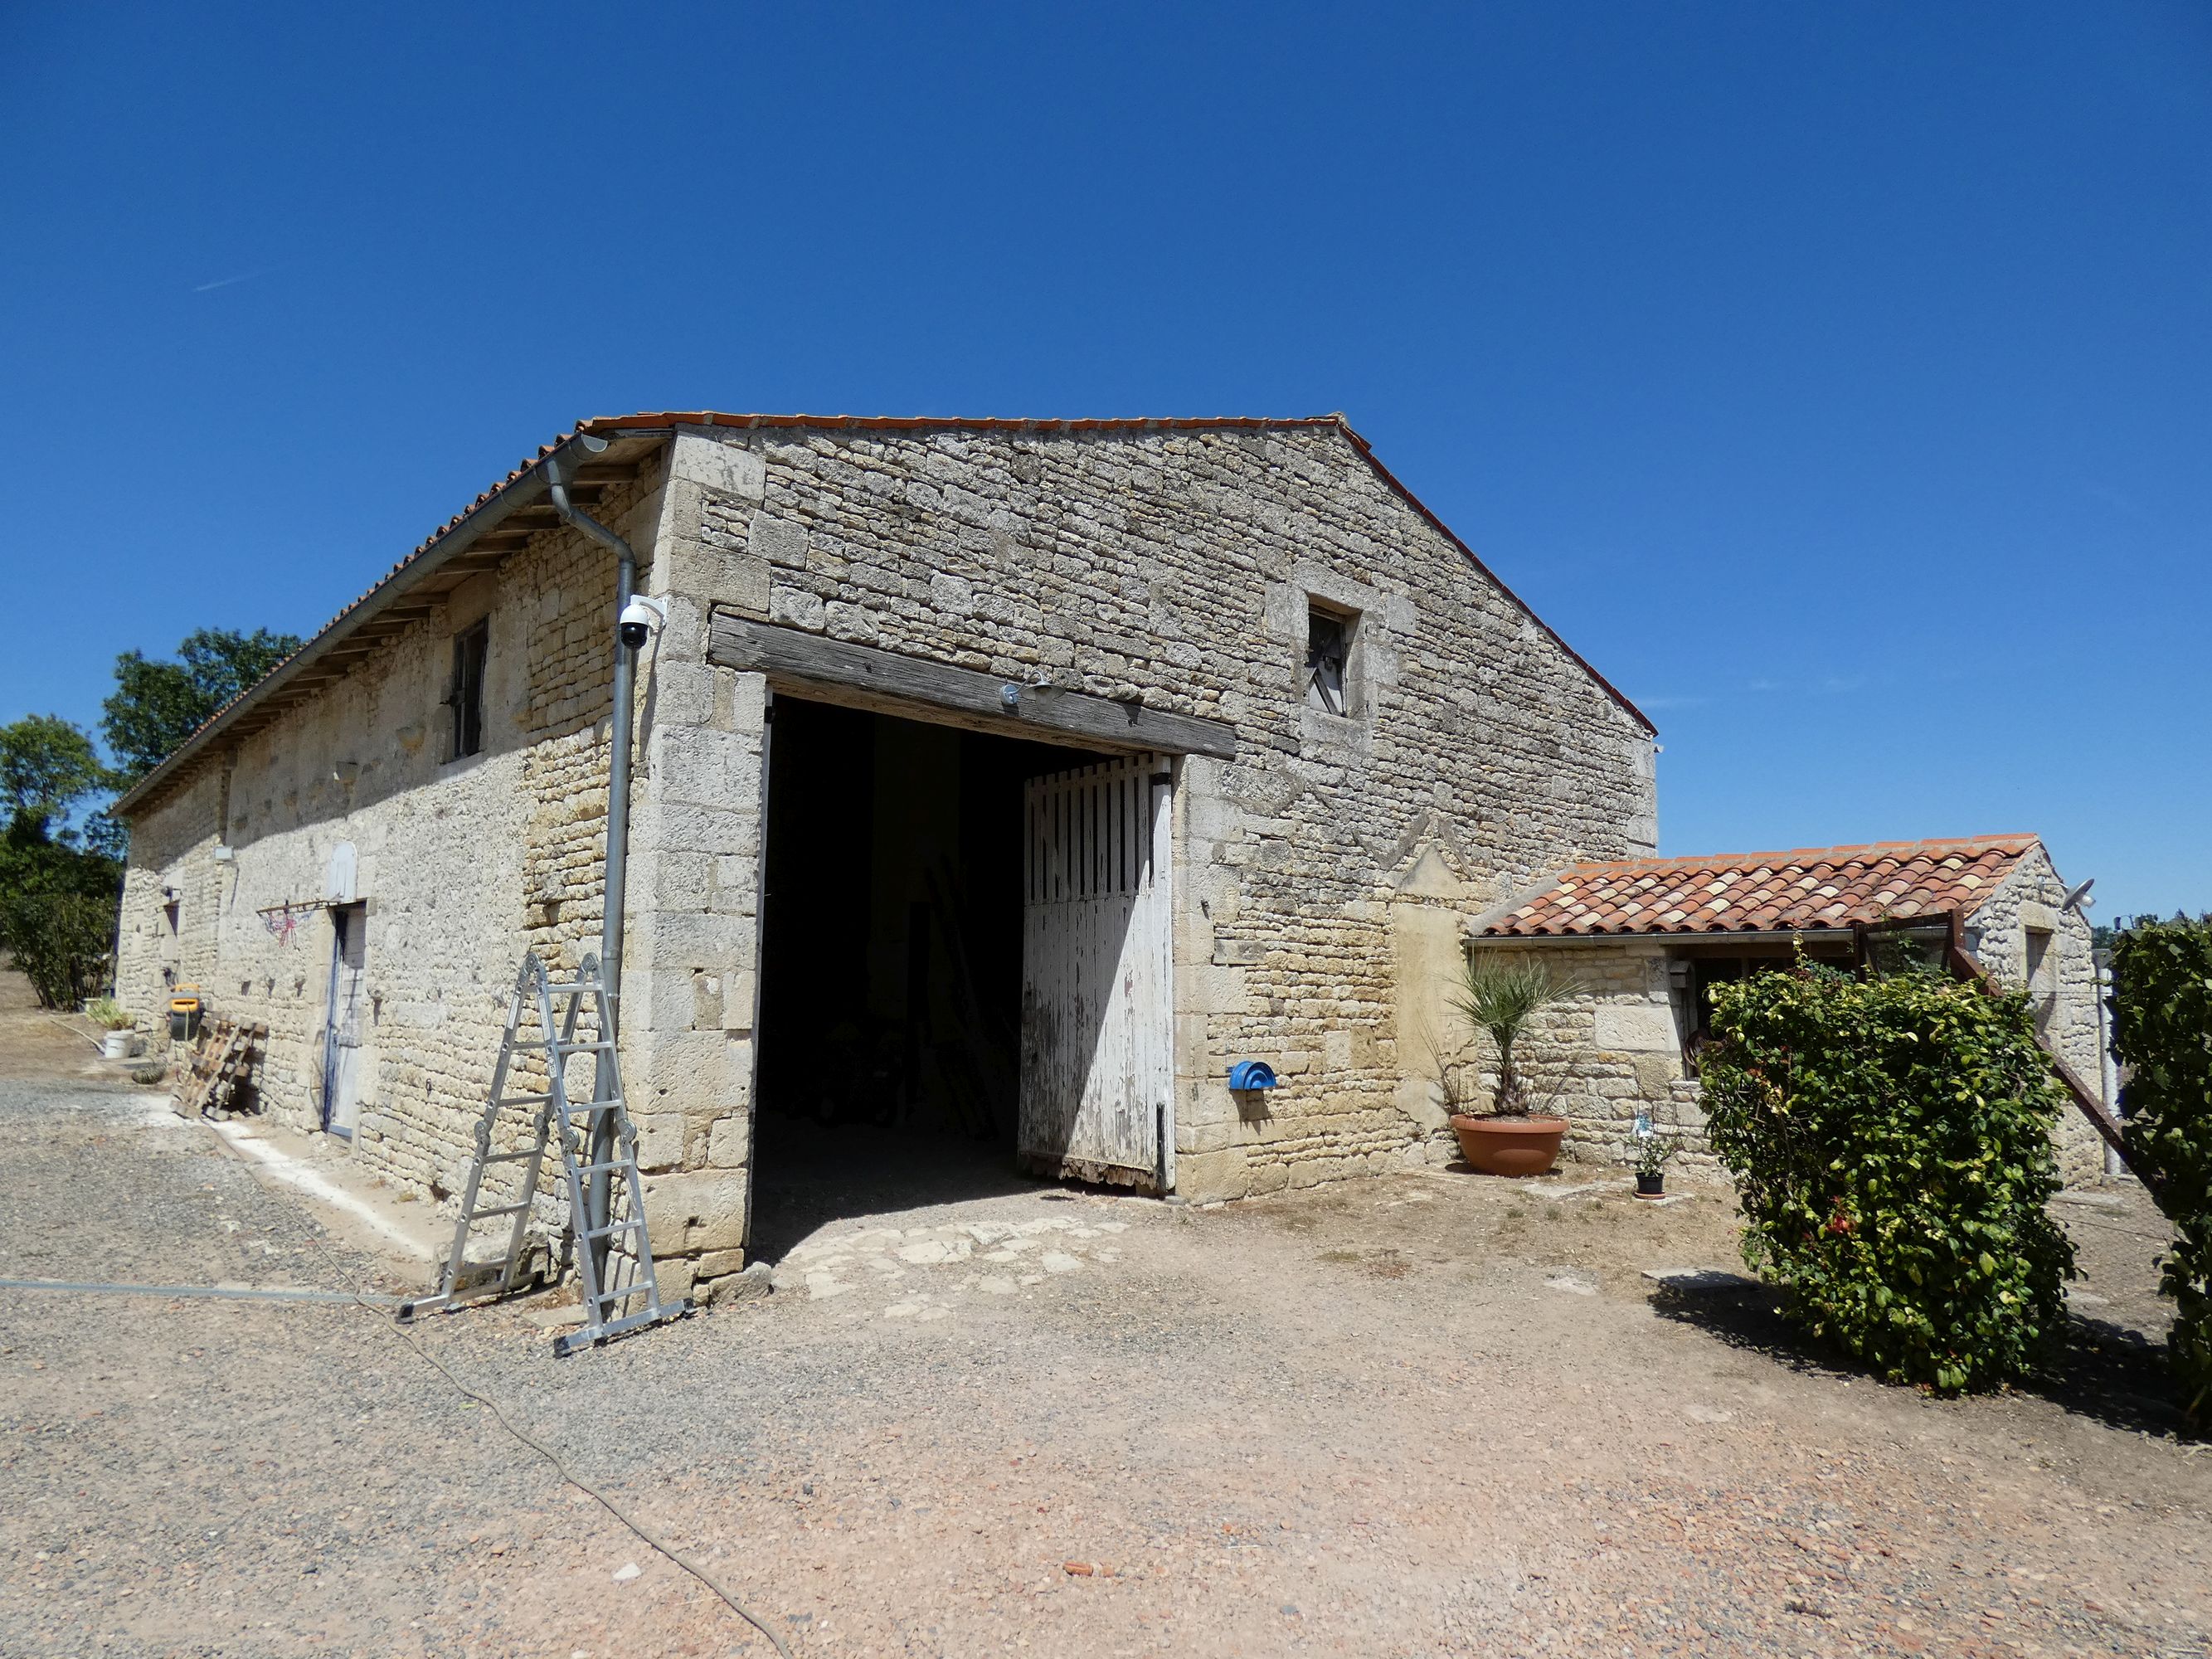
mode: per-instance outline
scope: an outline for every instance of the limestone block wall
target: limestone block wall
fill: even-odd
[[[1573,977],[1577,993],[1538,1017],[1516,1048],[1516,1061],[1534,1105],[1569,1121],[1564,1155],[1585,1163],[1622,1164],[1632,1161],[1635,1118],[1649,1112],[1656,1129],[1681,1136],[1685,1167],[1711,1166],[1698,1088],[1684,1060],[1687,999],[1670,989],[1667,950],[1662,940],[1628,940],[1551,948],[1544,957],[1554,970]],[[1486,1109],[1498,1086],[1495,1057],[1486,1040],[1470,1050],[1457,1094]]]
[[[1187,759],[1176,790],[1176,1147],[1180,1188],[1194,1198],[1234,1195],[1442,1157],[1442,1115],[1407,1031],[1434,1003],[1421,912],[1471,915],[1561,861],[1649,853],[1656,840],[1651,734],[1480,568],[1382,478],[1339,429],[896,432],[768,427],[690,430],[674,441],[656,579],[674,599],[652,741],[655,831],[652,953],[654,1042],[671,1044],[663,1133],[692,1146],[748,1072],[757,825],[757,691],[735,674],[695,672],[703,617],[714,608],[957,665],[1230,722],[1243,751],[1234,762]],[[1299,683],[1312,600],[1357,615],[1349,708],[1341,717],[1306,708]],[[1231,1060],[1268,1060],[1285,1086],[1243,1105],[1224,1086]]]
[[[204,767],[134,823],[119,913],[116,996],[157,1048],[165,1039],[163,1021],[172,986],[211,983],[216,966],[215,923],[226,894],[226,871],[215,859],[228,787],[227,767]]]
[[[210,1013],[270,1024],[262,1103],[282,1121],[318,1128],[333,933],[327,907],[334,853],[349,847],[367,930],[362,1099],[355,1154],[379,1173],[442,1199],[464,1179],[521,950],[532,946],[563,966],[596,945],[599,928],[614,576],[608,554],[566,530],[548,532],[444,597],[436,613],[389,641],[344,678],[198,766],[134,816],[122,915],[118,995],[146,1024],[166,1003],[168,979],[200,982]],[[475,757],[452,759],[447,709],[453,634],[488,617],[484,746]],[[602,507],[650,556],[659,489],[649,478]],[[300,907],[290,933],[270,931],[261,911],[286,903]],[[165,886],[181,891],[173,931],[161,898]]]
[[[647,1221],[657,1253],[684,1255],[660,1273],[664,1296],[742,1267],[750,1195],[753,1028],[757,1007],[760,867],[769,699],[762,677],[716,671],[705,663],[707,623],[714,605],[741,591],[696,537],[697,489],[683,467],[717,458],[678,447],[671,477],[667,521],[693,532],[666,533],[647,587],[669,611],[644,678],[648,726],[633,805],[624,1039],[629,1092],[647,1182]]]
[[[1691,1012],[1683,994],[1669,990],[1665,942],[1656,939],[1549,947],[1548,960],[1581,981],[1583,994],[1540,1018],[1522,1043],[1523,1072],[1548,1109],[1569,1119],[1568,1155],[1600,1163],[1628,1160],[1636,1114],[1649,1110],[1656,1123],[1675,1125],[1685,1135],[1686,1161],[1693,1167],[1709,1164],[1698,1085],[1684,1063],[1682,1045]],[[1995,979],[2014,988],[2028,983],[2027,934],[2032,928],[2051,934],[2051,952],[2035,989],[2049,1001],[2045,1032],[2054,1048],[2094,1090],[2103,1075],[2091,927],[2079,912],[2061,912],[2066,885],[2039,846],[1970,919],[1966,945]],[[2103,1143],[2091,1125],[2070,1109],[2056,1125],[2053,1138],[2062,1177],[2071,1186],[2093,1182],[2103,1174]],[[1442,1092],[1486,1106],[1498,1081],[1486,1048],[1476,1045],[1455,1066]]]
[[[2068,888],[2039,842],[2023,857],[2009,876],[1967,921],[1966,948],[1993,978],[2012,988],[2028,988],[2046,1007],[2042,1024],[2045,1038],[2094,1093],[2101,1086],[2105,1073],[2092,926],[2081,910],[2061,910]],[[2077,1111],[2068,1109],[2054,1133],[2062,1176],[2071,1185],[2097,1181],[2103,1173],[2103,1139]],[[2028,946],[2031,930],[2049,934],[2051,945],[2039,976],[2031,984]]]

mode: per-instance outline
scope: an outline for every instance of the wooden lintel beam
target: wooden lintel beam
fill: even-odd
[[[1229,760],[1237,754],[1235,730],[1225,723],[1171,713],[1072,690],[1010,683],[1000,677],[718,612],[712,618],[707,656],[718,665],[766,674],[771,685],[802,696],[890,713],[927,711],[918,717],[995,733],[1112,750],[1200,754]]]

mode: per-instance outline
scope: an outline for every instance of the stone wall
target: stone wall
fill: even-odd
[[[2105,1078],[2092,925],[2080,909],[2062,911],[2067,887],[2039,842],[1967,921],[1965,940],[1968,951],[1994,979],[2010,988],[2029,988],[2043,1006],[2041,1023],[2046,1041],[2094,1094]],[[2104,1173],[2103,1140],[2084,1117],[2069,1105],[2055,1133],[2062,1175],[2069,1185],[2094,1182]],[[2039,976],[2030,983],[2028,947],[2031,931],[2049,935],[2050,949]]]
[[[1686,1161],[1692,1168],[1709,1164],[1698,1086],[1682,1058],[1691,1015],[1686,993],[1670,990],[1666,942],[1656,939],[1546,946],[1551,964],[1580,981],[1583,993],[1539,1018],[1523,1042],[1524,1069],[1548,1109],[1569,1119],[1568,1156],[1596,1162],[1629,1162],[1635,1116],[1648,1110],[1657,1125],[1675,1125],[1685,1135]],[[2034,989],[2048,1005],[2044,1030],[2051,1045],[2094,1091],[2104,1076],[2090,925],[2079,911],[2061,912],[2066,886],[2039,845],[1970,919],[1964,943],[1994,979],[2014,988],[2028,983],[2027,940],[2032,928],[2049,933],[2052,945]],[[2093,1182],[2103,1176],[2103,1141],[2084,1118],[2069,1106],[2053,1133],[2062,1176],[2069,1186]],[[1448,1093],[1486,1106],[1497,1085],[1485,1048],[1469,1048],[1447,1081]]]
[[[159,1019],[171,980],[200,984],[210,1014],[269,1023],[262,1106],[281,1121],[319,1128],[333,930],[328,909],[334,853],[349,846],[368,933],[357,1153],[375,1172],[442,1198],[464,1180],[521,951],[529,946],[565,965],[597,943],[599,924],[614,582],[611,557],[573,532],[552,531],[442,598],[436,612],[384,645],[344,678],[204,761],[135,815],[121,917],[118,995],[146,1026]],[[483,750],[451,759],[447,691],[453,633],[489,617]],[[649,553],[659,497],[650,478],[603,507]],[[265,910],[297,906],[291,932],[271,931]],[[161,899],[165,886],[180,890],[173,931]]]
[[[1656,823],[1650,733],[1334,429],[898,433],[763,428],[691,431],[675,441],[661,568],[677,603],[659,671],[669,688],[653,734],[656,830],[652,946],[655,1042],[674,1055],[660,1099],[690,1138],[714,1133],[748,1067],[757,848],[758,688],[737,674],[698,674],[699,630],[713,608],[934,660],[1229,722],[1238,733],[1237,761],[1185,760],[1176,791],[1176,1152],[1181,1190],[1208,1199],[1376,1170],[1445,1155],[1437,1081],[1415,1029],[1431,1020],[1449,927],[1559,862],[1650,852]],[[1358,614],[1349,710],[1341,717],[1307,708],[1299,685],[1311,599]],[[1285,1086],[1242,1107],[1223,1082],[1231,1060],[1268,1060]],[[742,1190],[736,1174],[697,1206],[709,1211]]]
[[[1683,1058],[1692,1015],[1687,994],[1671,989],[1667,945],[1660,939],[1630,939],[1547,946],[1543,957],[1555,971],[1573,979],[1577,993],[1537,1017],[1516,1047],[1516,1061],[1534,1108],[1568,1120],[1564,1156],[1584,1164],[1620,1164],[1632,1162],[1636,1116],[1648,1112],[1656,1130],[1681,1137],[1681,1168],[1717,1168],[1705,1144],[1699,1087]],[[1477,1110],[1486,1109],[1498,1085],[1494,1053],[1486,1040],[1467,1049],[1453,1092]],[[1511,960],[1521,953],[1504,946],[1480,945],[1486,959]]]

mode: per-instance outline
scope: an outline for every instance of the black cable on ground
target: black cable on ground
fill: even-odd
[[[556,1452],[508,1418],[497,1401],[467,1384],[439,1358],[370,1304],[356,1297],[356,1304],[378,1317],[378,1322],[404,1342],[441,1374],[460,1393],[487,1408],[514,1438],[542,1456],[568,1482],[592,1498],[643,1542],[698,1581],[770,1642],[782,1659],[794,1659],[783,1638],[708,1572],[626,1511],[599,1487],[574,1471]]]
[[[699,1565],[666,1542],[616,1502],[605,1492],[573,1470],[558,1453],[515,1423],[496,1401],[471,1386],[369,1299],[357,1284],[348,1291],[349,1298],[439,1373],[460,1394],[486,1408],[513,1437],[548,1462],[562,1479],[595,1501],[642,1542],[700,1583],[769,1642],[781,1659],[795,1659],[783,1638]],[[341,1281],[347,1276],[309,1217],[311,1237]]]
[[[2087,1216],[2069,1215],[2061,1218],[2068,1224],[2077,1224],[2129,1236],[2155,1243],[2169,1243],[2174,1236],[2172,1232],[2154,1233],[2117,1223]]]

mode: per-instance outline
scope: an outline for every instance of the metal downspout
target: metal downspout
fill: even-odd
[[[620,1018],[636,653],[617,636],[613,675],[605,878],[600,958],[613,1028],[603,1035],[611,1042],[617,1037]],[[636,565],[635,551],[624,538],[574,506],[568,496],[565,453],[556,452],[544,466],[551,505],[560,519],[617,554],[616,616],[619,617],[633,597]],[[603,1230],[610,1220],[614,1151],[613,1113],[596,1114],[588,1159],[595,1166],[586,1198],[588,1227]],[[608,1099],[612,1066],[595,1066],[594,1100]],[[592,1243],[600,1284],[604,1285],[608,1240],[603,1237]],[[590,453],[604,451],[608,441],[583,434],[574,441]]]

